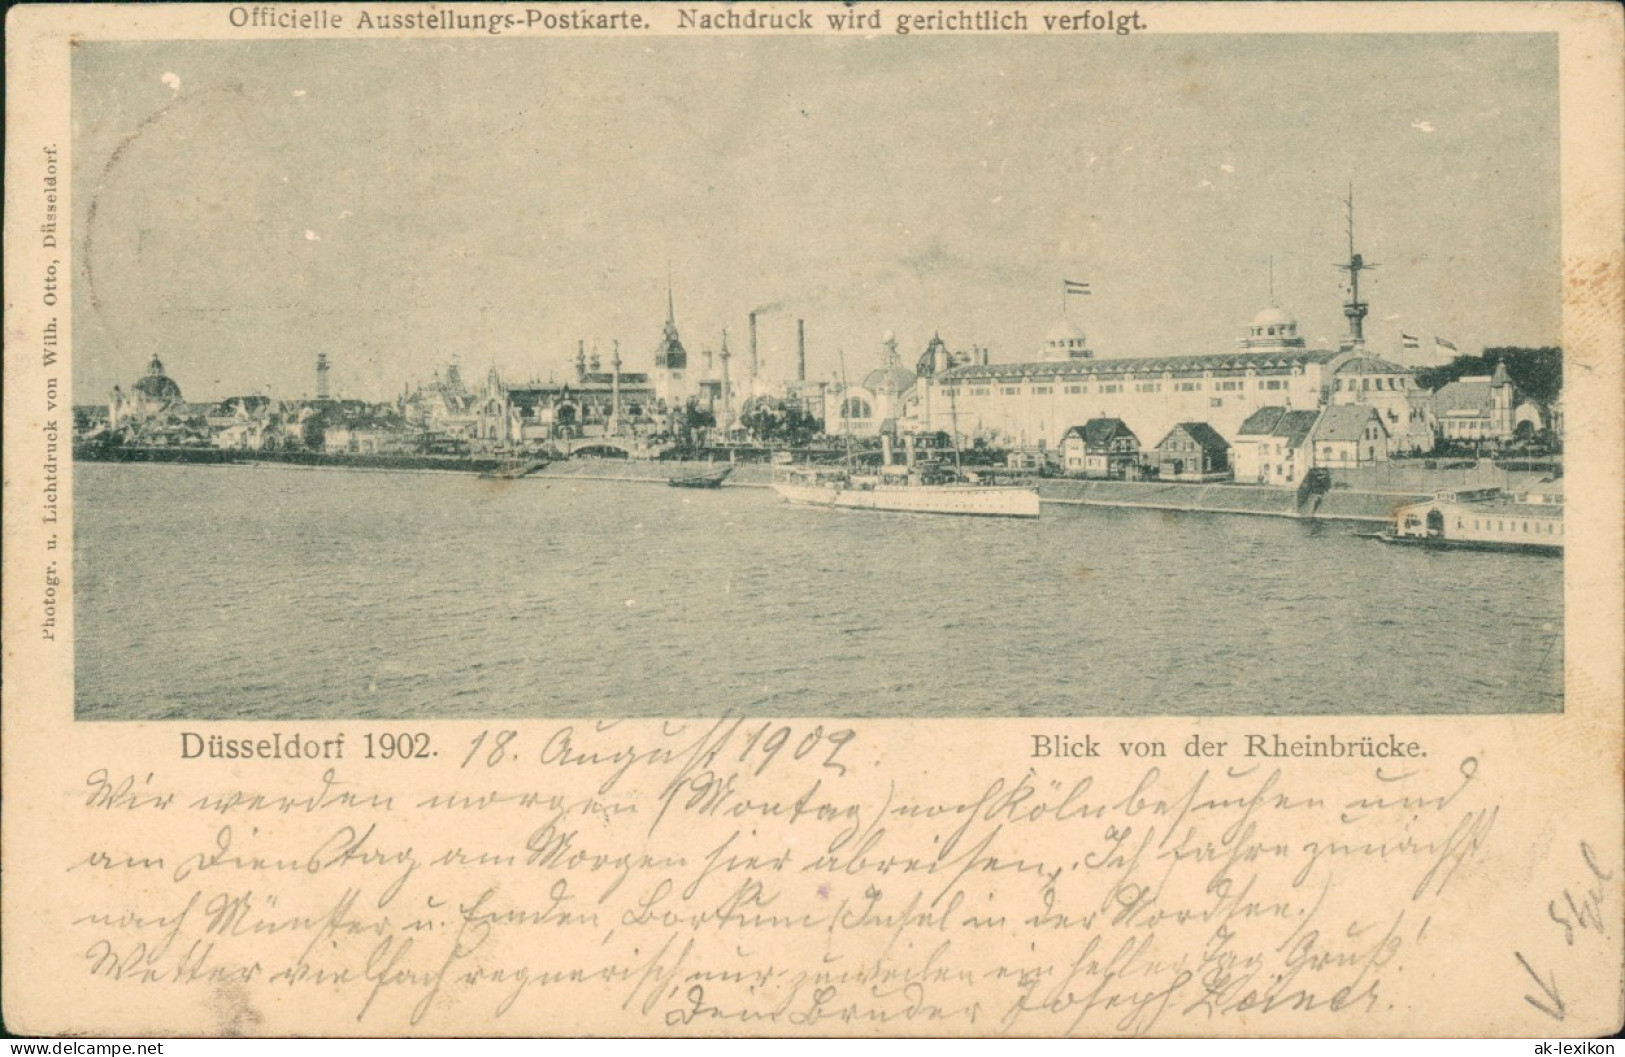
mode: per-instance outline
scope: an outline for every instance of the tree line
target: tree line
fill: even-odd
[[[1480,355],[1458,355],[1446,365],[1416,370],[1415,378],[1418,385],[1429,390],[1436,390],[1463,377],[1491,375],[1500,364],[1505,364],[1508,377],[1521,395],[1545,407],[1555,401],[1562,391],[1562,350],[1557,347],[1485,347]]]

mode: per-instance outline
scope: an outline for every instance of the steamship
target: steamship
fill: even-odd
[[[882,464],[878,474],[858,474],[850,467],[791,471],[773,481],[773,488],[784,500],[795,504],[850,509],[969,516],[1036,518],[1040,515],[1040,495],[1034,487],[990,484],[955,467],[951,468],[915,461],[913,437],[907,438],[907,458],[901,466],[892,462],[890,438],[886,437]]]

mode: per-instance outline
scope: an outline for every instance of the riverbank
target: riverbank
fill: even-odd
[[[480,474],[504,465],[503,461],[492,457],[336,453],[301,451],[262,451],[200,447],[108,447],[80,445],[74,448],[74,461],[219,465],[281,464],[297,466],[410,472],[437,471]]]
[[[1323,520],[1341,520],[1392,523],[1395,508],[1427,498],[1423,495],[1408,493],[1377,493],[1334,490],[1316,500],[1311,498],[1300,510],[1296,490],[1252,485],[1064,480],[1043,480],[1038,485],[1042,501],[1052,504],[1119,507],[1187,512],[1235,514]]]
[[[719,472],[731,464],[724,462],[671,460],[653,461],[585,458],[564,460],[551,463],[533,476],[543,478],[562,478],[666,485],[671,478],[695,476]],[[722,482],[722,487],[769,487],[772,479],[772,466],[762,463],[734,463],[732,473]]]
[[[1426,491],[1366,491],[1337,488],[1299,507],[1296,490],[1254,485],[1108,481],[1045,478],[1031,480],[1046,504],[1130,508],[1179,512],[1232,514],[1322,520],[1339,520],[1391,524],[1397,507],[1427,499]],[[494,458],[415,455],[371,455],[310,452],[268,452],[205,448],[84,448],[75,450],[75,460],[147,463],[185,463],[211,465],[273,464],[372,471],[481,473],[498,468],[503,462]],[[541,478],[666,485],[671,478],[714,473],[731,464],[712,461],[661,461],[579,458],[551,462],[530,476]],[[766,463],[735,463],[722,487],[768,488],[775,469]]]

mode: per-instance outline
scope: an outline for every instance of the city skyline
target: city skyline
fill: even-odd
[[[494,365],[508,378],[569,378],[577,342],[620,343],[626,371],[650,370],[672,282],[677,321],[696,368],[725,328],[739,365],[750,311],[759,308],[764,377],[794,377],[795,319],[807,319],[810,379],[874,364],[890,331],[907,361],[938,331],[955,347],[989,346],[998,361],[1033,359],[1060,312],[1062,279],[1089,281],[1093,292],[1069,305],[1100,357],[1228,352],[1273,291],[1313,346],[1335,346],[1343,332],[1338,262],[1347,255],[1343,198],[1354,184],[1358,249],[1381,267],[1361,280],[1371,350],[1392,355],[1404,334],[1447,337],[1465,354],[1485,344],[1559,344],[1556,40],[1535,35],[1391,37],[1144,37],[1129,41],[728,39],[576,42],[554,55],[543,41],[413,43],[306,42],[98,44],[77,48],[75,70],[75,402],[97,402],[138,376],[154,353],[198,400],[262,391],[291,398],[313,393],[315,355],[329,355],[334,394],[383,400],[456,358],[469,373]]]

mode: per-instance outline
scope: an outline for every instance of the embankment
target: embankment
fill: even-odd
[[[1312,498],[1300,512],[1295,490],[1250,485],[1061,480],[1045,480],[1039,483],[1040,497],[1047,503],[1108,506],[1196,512],[1245,514],[1266,516],[1392,522],[1392,511],[1399,506],[1426,497],[1412,494],[1359,493],[1333,489],[1316,503]]]
[[[550,464],[536,475],[541,477],[665,484],[672,478],[715,473],[727,467],[728,463],[692,461],[657,461],[583,458],[558,461]],[[766,487],[771,483],[772,467],[761,463],[737,463],[723,483],[725,487]]]
[[[74,447],[75,461],[131,462],[136,463],[177,463],[209,465],[270,463],[312,467],[400,471],[484,472],[503,465],[497,458],[387,454],[356,454],[301,451],[257,451],[203,447],[159,446],[152,447],[83,445]]]

